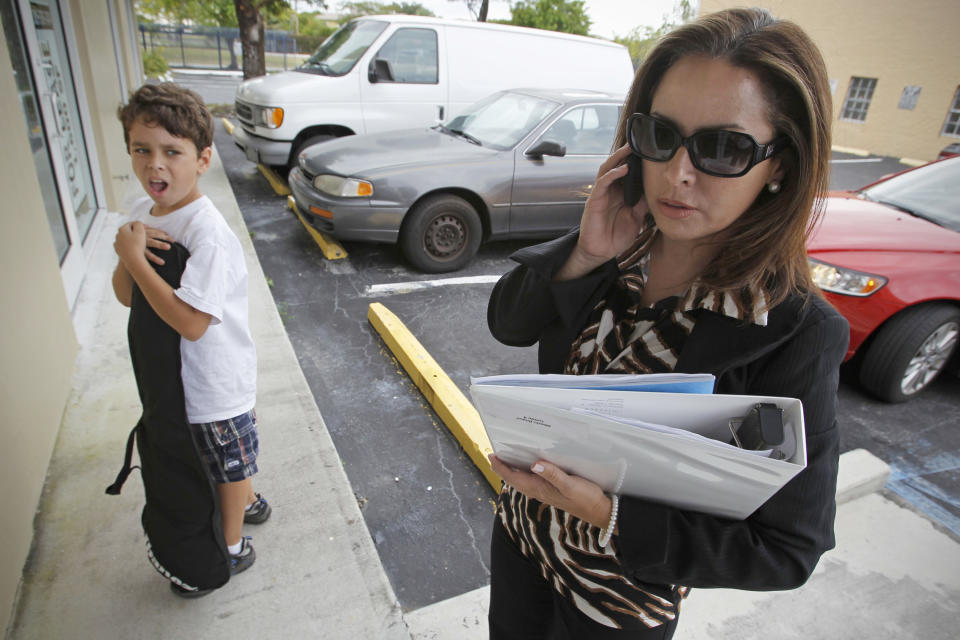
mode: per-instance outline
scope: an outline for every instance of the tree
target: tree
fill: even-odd
[[[237,27],[237,20],[233,0],[139,0],[138,9],[152,18],[179,25],[188,24],[222,27]],[[226,47],[230,55],[229,69],[238,69],[238,62],[233,46],[235,38],[228,36],[226,40]]]
[[[511,7],[511,19],[508,24],[582,35],[588,35],[591,21],[586,12],[584,0],[522,0]]]
[[[265,23],[262,11],[278,13],[289,6],[286,0],[234,0],[234,4],[239,32],[242,45],[243,75],[245,80],[254,77],[266,75],[264,39],[265,33]]]
[[[627,47],[635,68],[638,67],[649,51],[664,35],[679,25],[688,22],[693,16],[694,11],[689,0],[679,0],[673,9],[672,13],[663,16],[663,24],[655,29],[651,27],[636,27],[623,37],[615,37],[614,41]]]
[[[447,0],[451,2],[458,2],[462,1],[466,4],[469,11],[476,17],[479,22],[486,22],[488,12],[489,0]]]
[[[340,22],[344,23],[354,18],[365,15],[390,14],[400,14],[426,16],[435,16],[433,12],[419,3],[415,2],[393,2],[386,4],[374,1],[359,0],[345,3],[340,6],[341,15]]]
[[[290,8],[288,0],[139,0],[138,9],[145,14],[179,24],[189,23],[201,25],[227,27],[238,26],[242,47],[243,79],[265,75],[264,24],[264,15],[278,16]],[[231,68],[236,68],[236,61],[233,51],[232,38],[228,38],[228,46],[231,56]],[[325,0],[306,0],[310,4],[325,8]]]

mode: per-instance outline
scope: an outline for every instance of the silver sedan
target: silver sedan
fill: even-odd
[[[493,94],[444,124],[428,128],[352,136],[316,144],[304,150],[287,178],[297,204],[316,228],[343,240],[399,243],[406,258],[419,270],[434,273],[458,270],[471,260],[483,240],[528,238],[535,239],[558,236],[577,224],[600,165],[611,151],[623,97],[589,91],[510,90]]]

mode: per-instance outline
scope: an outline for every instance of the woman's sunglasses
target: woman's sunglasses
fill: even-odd
[[[629,145],[633,153],[645,159],[656,162],[668,162],[682,145],[687,150],[693,166],[701,172],[718,177],[737,177],[745,175],[755,165],[768,159],[789,145],[789,140],[782,136],[765,145],[758,144],[749,134],[719,129],[699,131],[688,137],[683,137],[671,124],[647,114],[634,113],[627,120],[627,136]]]

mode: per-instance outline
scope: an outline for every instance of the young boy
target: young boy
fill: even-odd
[[[257,472],[258,441],[255,412],[257,354],[248,327],[247,273],[242,246],[212,202],[199,191],[198,179],[210,167],[214,120],[198,94],[171,83],[142,86],[118,112],[134,172],[148,196],[132,206],[132,220],[119,228],[114,245],[119,261],[112,278],[115,295],[121,303],[130,308],[134,283],[157,315],[180,335],[181,376],[187,420],[203,462],[215,482],[221,510],[223,534],[230,556],[231,575],[248,569],[255,560],[254,548],[241,532],[243,523],[262,523],[270,516],[271,508],[261,496],[253,491],[251,476]],[[171,287],[150,264],[165,262],[150,249],[167,250],[175,240],[189,251],[178,288]],[[193,596],[200,594],[171,582],[171,586],[178,595]]]

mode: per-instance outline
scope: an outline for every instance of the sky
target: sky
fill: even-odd
[[[624,36],[635,27],[650,26],[656,28],[662,24],[664,16],[673,10],[677,0],[585,0],[585,7],[591,19],[590,34],[610,39],[616,36]],[[435,15],[446,18],[474,19],[463,0],[417,0],[424,6],[430,9]],[[488,19],[510,19],[510,2],[506,0],[490,0]]]

